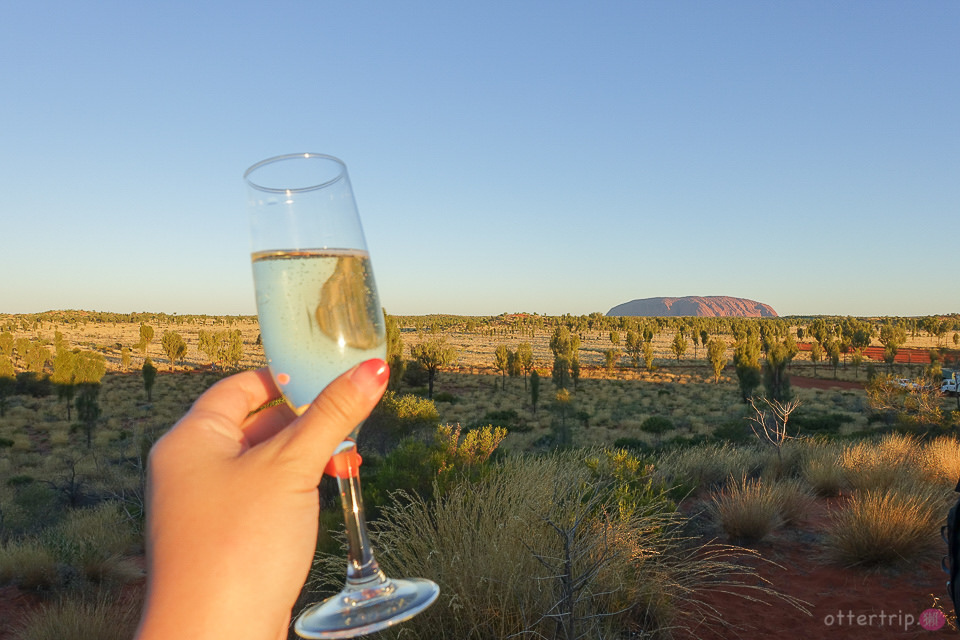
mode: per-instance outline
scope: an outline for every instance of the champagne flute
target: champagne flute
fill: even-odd
[[[273,157],[255,164],[245,172],[251,224],[252,263],[261,336],[270,371],[287,402],[299,415],[334,378],[369,358],[385,358],[386,339],[385,323],[346,166],[341,160],[328,155],[305,153]],[[346,584],[340,594],[308,607],[295,622],[295,632],[303,638],[346,638],[371,633],[407,619],[429,606],[437,597],[440,589],[430,579],[388,579],[376,563],[367,532],[358,472],[360,464],[355,442],[360,424],[337,449],[325,472],[337,478],[345,520],[348,547]]]

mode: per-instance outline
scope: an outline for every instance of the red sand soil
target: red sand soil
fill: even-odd
[[[805,602],[809,614],[782,601],[768,597],[768,603],[753,603],[735,595],[708,593],[702,599],[722,613],[723,621],[677,637],[683,640],[698,638],[704,640],[771,638],[801,638],[807,640],[830,638],[861,640],[884,638],[906,639],[958,636],[948,623],[937,630],[927,629],[921,624],[921,616],[933,606],[937,597],[943,611],[952,616],[953,609],[945,588],[947,577],[940,567],[940,551],[946,551],[942,542],[935,552],[899,567],[873,570],[840,566],[827,558],[819,541],[829,520],[829,510],[841,508],[840,499],[821,499],[806,519],[793,528],[779,531],[754,546],[764,560],[749,561],[772,586],[781,592]],[[935,617],[923,620],[943,623]]]

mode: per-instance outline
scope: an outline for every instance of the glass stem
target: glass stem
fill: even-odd
[[[348,546],[347,553],[347,567],[346,590],[367,590],[381,588],[387,584],[388,580],[380,569],[374,555],[367,531],[358,469],[351,468],[350,473],[342,474],[337,479],[345,521]],[[335,455],[355,460],[354,443],[347,441],[340,446]]]

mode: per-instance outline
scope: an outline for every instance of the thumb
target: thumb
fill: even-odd
[[[389,376],[389,368],[385,361],[378,359],[371,359],[357,365],[337,378],[322,391],[304,413],[273,439],[272,444],[278,447],[275,452],[282,462],[292,462],[308,475],[315,476],[318,484],[325,467],[337,446],[368,416],[385,391]]]

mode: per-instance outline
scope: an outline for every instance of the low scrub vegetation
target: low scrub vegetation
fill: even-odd
[[[760,546],[828,509],[828,528],[812,541],[827,560],[846,566],[880,566],[930,551],[960,472],[959,415],[949,400],[890,383],[894,376],[926,381],[937,372],[933,364],[821,363],[818,378],[853,383],[844,388],[791,385],[788,374],[813,378],[818,364],[792,337],[838,342],[846,325],[801,321],[622,320],[599,316],[551,318],[518,315],[492,318],[393,318],[400,352],[389,355],[395,368],[390,391],[361,431],[364,485],[378,557],[388,574],[430,577],[442,586],[438,603],[386,637],[434,638],[579,637],[664,637],[720,622],[708,599],[712,591],[803,608],[801,603],[760,577]],[[17,639],[131,637],[142,574],[144,461],[151,444],[183,414],[198,395],[230,370],[263,365],[254,319],[67,313],[0,319],[0,586],[14,586],[37,605],[17,625]],[[324,485],[319,561],[305,599],[339,588],[343,573],[342,526],[336,494]],[[787,421],[751,423],[766,396],[792,408]],[[424,345],[442,341],[442,363]],[[673,350],[679,334],[693,349]]]

